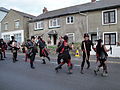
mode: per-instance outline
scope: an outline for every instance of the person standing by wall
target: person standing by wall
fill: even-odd
[[[80,70],[81,74],[85,74],[83,72],[83,70],[85,62],[86,60],[87,64],[87,69],[91,68],[90,67],[89,57],[90,58],[91,45],[94,50],[94,45],[90,39],[89,41],[89,36],[86,32],[84,35],[84,41],[82,41],[81,50],[82,48],[83,54],[83,60],[81,64],[81,72]]]

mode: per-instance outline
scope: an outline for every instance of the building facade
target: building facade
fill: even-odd
[[[8,12],[8,10],[2,7],[0,7],[0,39],[1,37],[1,22],[4,17],[5,17]]]
[[[92,0],[92,2],[80,5],[78,5],[61,9],[52,11],[49,11],[45,12],[34,19],[30,21],[29,26],[29,31],[32,32],[28,35],[31,36],[35,36],[42,35],[45,40],[49,40],[51,41],[51,45],[55,45],[57,41],[59,38],[59,36],[68,35],[70,42],[81,42],[83,39],[83,34],[85,33],[89,33],[91,41],[92,40],[95,44],[96,42],[94,41],[100,38],[103,39],[103,43],[107,46],[108,49],[111,45],[112,47],[112,55],[109,51],[109,56],[118,57],[119,57],[120,49],[119,43],[120,41],[120,0],[102,0],[98,1]],[[96,54],[93,52],[92,50],[92,54]]]
[[[21,44],[23,42],[27,39],[29,38],[29,32],[28,25],[28,21],[34,18],[36,16],[31,15],[18,11],[11,9],[6,16],[2,21],[1,24],[1,28],[2,32],[1,35],[3,39],[7,42],[7,41],[11,40],[11,36],[15,36],[15,38],[17,41],[18,42]]]

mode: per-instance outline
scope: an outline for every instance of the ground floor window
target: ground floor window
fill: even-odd
[[[116,45],[116,33],[104,33],[104,44],[107,45]]]
[[[4,35],[3,38],[5,42],[8,42],[10,39],[10,35]]]
[[[15,38],[15,39],[18,43],[22,43],[22,42],[21,38],[22,40],[21,33],[16,33],[18,34],[14,34]]]
[[[69,43],[71,43],[75,41],[75,37],[74,33],[69,33],[65,34],[68,35],[69,41]]]
[[[97,34],[91,34],[91,39],[93,43],[95,43],[97,39]]]

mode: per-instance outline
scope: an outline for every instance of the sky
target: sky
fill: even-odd
[[[43,13],[42,12],[42,11],[45,6],[48,10],[49,11],[50,11],[58,9],[67,7],[76,5],[86,3],[92,1],[90,0],[0,0],[0,7],[3,7],[7,9],[13,9],[24,12],[30,14],[37,16]]]

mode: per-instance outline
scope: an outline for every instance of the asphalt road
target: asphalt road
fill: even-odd
[[[57,64],[56,63],[56,59],[55,61],[56,56],[52,57],[51,62],[47,61],[47,64],[45,65],[41,64],[41,59],[38,57],[36,57],[35,65],[35,69],[31,69],[29,63],[30,62],[24,62],[24,55],[20,54],[18,58],[19,61],[15,63],[12,62],[12,55],[9,53],[8,52],[6,60],[2,61],[0,61],[0,90],[120,90],[120,62],[117,58],[117,60],[110,60],[110,62],[108,62],[108,68],[109,76],[107,77],[102,77],[100,71],[99,75],[95,76],[93,72],[97,64],[96,64],[94,60],[91,60],[91,68],[87,70],[88,69],[84,69],[84,74],[80,74],[80,67],[81,59],[76,58],[72,58],[72,61],[74,65],[73,72],[73,74],[72,75],[68,75],[67,72],[67,67],[68,66],[64,65],[62,70],[60,70],[57,74],[54,70]]]

